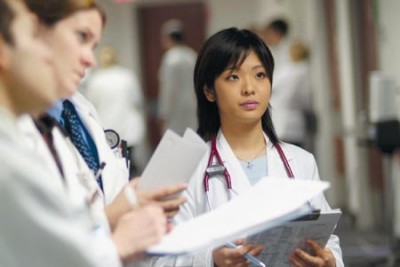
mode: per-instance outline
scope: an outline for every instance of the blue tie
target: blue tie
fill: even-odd
[[[73,143],[76,147],[82,156],[89,167],[93,172],[96,175],[99,169],[99,165],[98,161],[85,140],[83,134],[83,125],[81,125],[80,119],[74,106],[68,99],[63,102],[63,110],[61,115],[64,122],[63,124],[71,139]],[[100,177],[98,183],[102,189],[102,182]]]

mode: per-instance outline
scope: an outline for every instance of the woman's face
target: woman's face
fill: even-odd
[[[222,126],[227,125],[233,125],[261,123],[261,118],[267,109],[270,97],[271,85],[266,71],[262,63],[255,52],[251,51],[240,67],[236,66],[230,66],[217,77],[214,83],[215,93],[205,89],[205,95],[209,101],[216,101],[219,111]]]
[[[45,42],[47,42],[52,50],[54,58],[55,71],[59,89],[59,98],[67,98],[76,93],[80,80],[84,77],[86,69],[93,67],[96,63],[94,54],[94,50],[101,36],[103,26],[100,14],[96,9],[89,9],[76,12],[70,16],[58,22],[53,27],[44,27],[42,32]]]
[[[47,108],[57,99],[56,85],[56,81],[53,69],[53,57],[49,48],[37,35],[39,27],[37,20],[20,1],[9,1],[8,5],[14,11],[15,15],[12,21],[10,32],[13,38],[13,44],[2,42],[0,54],[0,66],[4,77],[3,81],[10,90],[10,97],[13,111],[17,114],[25,112],[35,113],[44,111]]]

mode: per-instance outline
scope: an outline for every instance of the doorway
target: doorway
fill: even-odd
[[[156,111],[157,105],[159,84],[158,77],[158,73],[162,56],[164,52],[161,46],[161,37],[160,33],[162,24],[169,19],[177,19],[181,20],[184,26],[183,31],[186,43],[198,52],[205,39],[206,21],[206,5],[202,2],[195,2],[193,3],[175,3],[169,4],[144,6],[138,7],[138,25],[140,25],[139,35],[140,39],[141,63],[143,74],[142,80],[143,82],[144,95],[148,104],[148,126],[149,142],[152,150],[154,150],[160,139],[160,131],[156,116]]]

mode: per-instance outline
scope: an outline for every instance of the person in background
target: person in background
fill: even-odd
[[[196,107],[195,96],[193,92],[193,84],[191,79],[196,59],[196,54],[194,50],[185,44],[182,22],[175,19],[166,21],[162,26],[161,33],[161,38],[162,46],[166,51],[162,59],[159,74],[159,83],[160,87],[159,92],[158,115],[162,132],[170,129],[181,135],[183,134],[186,128],[191,128],[195,129],[197,127],[196,114]]]
[[[282,18],[277,18],[271,21],[270,21],[261,33],[261,36],[265,42],[270,48],[275,60],[275,65],[274,81],[279,76],[280,68],[285,66],[290,60],[289,51],[289,47],[290,43],[289,38],[290,26],[286,19]]]
[[[228,28],[214,34],[205,42],[199,53],[194,72],[194,83],[198,106],[198,117],[199,123],[198,134],[206,140],[210,146],[209,151],[199,164],[190,181],[185,194],[188,199],[174,219],[175,223],[179,224],[217,208],[231,199],[246,192],[253,185],[262,179],[266,179],[270,176],[285,179],[301,179],[320,180],[316,163],[313,155],[296,146],[280,141],[275,133],[270,111],[269,102],[272,91],[274,62],[271,52],[262,39],[252,32],[235,28]],[[242,256],[246,253],[256,256],[264,249],[263,245],[246,243],[246,240],[238,240],[234,243],[240,248],[235,249],[222,247],[196,255],[188,265],[195,266],[247,266],[251,264]],[[306,240],[310,253],[298,248],[294,251],[289,260],[293,266],[311,266],[340,267],[344,266],[338,237],[332,234],[325,248],[321,247],[313,240]],[[205,177],[209,160],[216,162],[214,155],[217,151],[230,177],[232,189],[228,189],[225,177],[220,173],[216,173],[208,181],[208,192],[207,194]],[[329,212],[330,208],[323,194],[310,200],[311,208]],[[273,203],[254,203],[254,205],[273,205]],[[178,267],[181,263],[179,258],[174,262]],[[244,215],[238,214],[238,219]]]
[[[277,134],[281,140],[297,145],[303,148],[312,149],[312,138],[314,137],[316,129],[316,120],[312,108],[311,86],[309,64],[308,60],[309,52],[306,46],[301,42],[297,40],[291,43],[289,48],[290,60],[281,70],[281,75],[280,79],[274,80],[274,93],[271,98],[272,116]]]
[[[114,49],[109,46],[103,46],[100,50],[100,68],[95,70],[89,77],[86,86],[86,95],[88,99],[95,107],[101,120],[106,128],[115,130],[121,138],[127,141],[130,156],[130,177],[138,175],[137,165],[134,154],[136,148],[142,145],[145,139],[146,131],[146,127],[143,107],[144,101],[140,85],[133,71],[118,65],[117,55]]]
[[[138,258],[146,247],[157,242],[166,231],[166,220],[160,207],[149,206],[139,211],[126,213],[119,221],[115,231],[110,235],[104,228],[94,225],[86,208],[79,209],[72,205],[66,193],[53,185],[56,177],[52,177],[46,163],[22,143],[23,135],[17,127],[17,118],[23,114],[42,114],[57,98],[57,82],[54,72],[55,58],[51,51],[37,35],[41,30],[37,19],[31,14],[21,0],[0,0],[0,150],[0,211],[2,218],[0,222],[0,266],[14,267],[21,266],[81,266],[95,266],[122,267],[122,261],[130,261]]]

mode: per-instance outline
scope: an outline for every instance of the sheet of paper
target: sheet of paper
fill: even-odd
[[[320,215],[313,219],[300,220],[287,223],[252,236],[245,239],[249,242],[257,244],[264,244],[265,248],[263,252],[258,257],[266,266],[273,267],[292,267],[288,259],[297,247],[307,250],[304,241],[308,239],[314,239],[320,246],[325,247],[330,236],[341,215],[340,210],[333,210],[326,213],[321,213]]]
[[[152,255],[177,255],[194,254],[203,250],[214,248],[222,245],[227,242],[233,241],[244,236],[248,236],[279,225],[305,214],[309,209],[306,202],[330,186],[327,182],[322,182],[299,180],[290,180],[282,177],[276,178],[269,177],[262,180],[245,193],[224,204],[212,211],[197,217],[189,221],[178,224],[174,228],[170,233],[166,235],[160,243],[148,249],[148,253]]]
[[[205,155],[208,146],[193,130],[187,129],[183,138],[178,135],[171,130],[167,130],[156,149],[149,162],[145,168],[137,186],[142,189],[151,189],[174,184],[180,182],[184,182],[188,181],[201,159]]]

